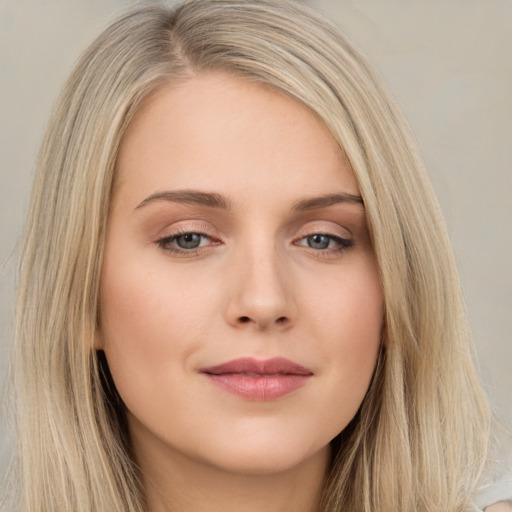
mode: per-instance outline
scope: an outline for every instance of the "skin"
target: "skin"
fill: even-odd
[[[512,505],[508,503],[504,502],[499,502],[485,509],[486,512],[512,512]]]
[[[130,125],[121,145],[109,219],[100,294],[101,312],[98,348],[104,349],[115,384],[125,404],[135,456],[142,472],[150,511],[317,511],[330,462],[330,441],[351,421],[365,396],[376,363],[381,340],[383,301],[375,260],[367,231],[362,203],[304,204],[305,200],[336,194],[360,195],[358,186],[345,156],[323,124],[305,106],[269,88],[223,74],[198,75],[158,91],[145,102]],[[313,372],[303,387],[277,399],[258,401],[238,397],[212,384],[199,369],[243,357],[266,359],[278,356],[288,358]],[[190,190],[221,194],[229,208],[165,199],[154,194]],[[184,233],[204,233],[196,250],[179,248]],[[326,246],[311,245],[315,234],[325,235]]]

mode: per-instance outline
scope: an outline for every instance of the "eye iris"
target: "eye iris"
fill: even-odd
[[[312,236],[307,237],[308,246],[315,249],[326,249],[329,247],[330,239],[328,236],[324,235],[317,234]]]
[[[183,249],[193,249],[199,247],[201,242],[201,235],[194,233],[186,233],[188,234],[181,235],[176,238],[176,242],[179,247]]]

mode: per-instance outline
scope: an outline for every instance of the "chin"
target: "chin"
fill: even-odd
[[[331,449],[330,444],[323,446],[306,448],[304,443],[296,443],[284,442],[282,438],[273,442],[259,442],[249,439],[241,445],[232,443],[226,450],[219,450],[214,453],[205,454],[205,462],[227,472],[245,475],[268,475],[285,472],[295,469],[305,462],[315,457],[324,462],[330,459]]]

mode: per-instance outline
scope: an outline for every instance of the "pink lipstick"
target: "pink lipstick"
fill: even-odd
[[[281,356],[266,360],[258,360],[251,358],[242,358],[234,360],[215,366],[201,369],[200,373],[206,375],[212,383],[233,394],[254,401],[263,401],[275,399],[286,395],[303,386],[314,373],[310,370]]]

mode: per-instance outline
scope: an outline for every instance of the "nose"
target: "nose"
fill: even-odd
[[[228,278],[231,282],[229,302],[226,311],[226,319],[229,324],[238,328],[262,330],[274,329],[283,330],[289,328],[295,320],[296,310],[295,294],[293,288],[293,282],[290,278],[286,262],[280,260],[276,250],[270,249],[265,251],[253,252],[247,252],[243,255],[239,255],[236,262],[231,267]]]

